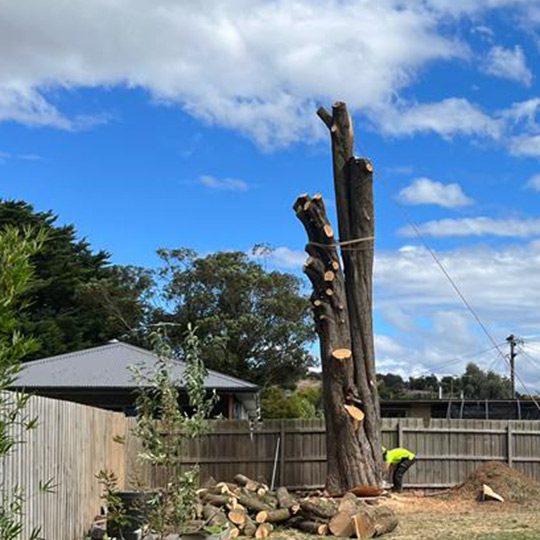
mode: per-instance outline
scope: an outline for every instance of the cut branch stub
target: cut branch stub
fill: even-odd
[[[365,416],[363,411],[357,407],[353,405],[346,404],[345,403],[344,408],[349,416],[354,420],[358,422],[362,421],[363,420]]]
[[[332,357],[336,359],[341,361],[349,359],[352,357],[352,353],[350,349],[342,348],[338,349],[335,349],[332,353]]]

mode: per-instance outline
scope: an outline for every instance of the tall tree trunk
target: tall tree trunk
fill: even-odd
[[[309,254],[304,269],[313,286],[312,301],[317,331],[320,341],[327,440],[327,489],[332,493],[343,492],[359,484],[379,486],[382,480],[382,471],[380,437],[380,417],[374,358],[372,318],[372,283],[374,222],[372,180],[372,166],[368,160],[354,157],[352,127],[345,103],[335,103],[331,116],[323,107],[317,112],[331,131],[334,181],[342,259],[341,265],[336,239],[328,220],[321,196],[300,195],[293,206],[306,231],[309,241],[306,250]]]

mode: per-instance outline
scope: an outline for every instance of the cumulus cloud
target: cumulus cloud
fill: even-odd
[[[529,178],[525,186],[536,191],[540,192],[540,173],[538,173]]]
[[[414,81],[418,70],[430,62],[470,56],[469,48],[461,39],[456,24],[441,31],[449,16],[470,14],[504,4],[428,1],[403,3],[395,0],[341,2],[337,0],[298,1],[226,0],[209,8],[201,4],[168,0],[126,0],[79,3],[1,0],[0,5],[0,92],[9,94],[9,106],[4,108],[2,117],[25,123],[68,128],[70,121],[47,100],[50,89],[120,85],[147,89],[155,100],[177,104],[195,116],[242,131],[266,146],[319,137],[324,130],[312,113],[317,100],[345,99],[352,110],[375,112],[393,102],[400,91]],[[466,100],[451,98],[440,103],[408,107],[410,112],[391,106],[382,125],[386,132],[400,134],[431,130],[446,136],[455,133],[497,135],[498,124]],[[395,115],[400,122],[391,129]],[[343,73],[347,74],[347,85],[343,85]],[[432,111],[439,120],[428,119]]]
[[[203,175],[199,177],[199,183],[208,188],[216,190],[239,191],[245,191],[249,188],[248,184],[244,181],[239,179],[231,178],[219,178],[209,175]]]
[[[308,0],[266,2],[262,0],[225,0],[219,3],[181,2],[170,0],[99,0],[85,3],[0,1],[0,117],[31,125],[46,125],[69,129],[72,122],[51,103],[50,96],[58,89],[119,86],[144,88],[158,102],[177,104],[190,113],[208,121],[240,130],[265,146],[284,144],[301,139],[316,139],[325,131],[312,113],[317,101],[331,102],[338,98],[346,100],[352,110],[366,110],[391,101],[398,92],[414,81],[418,70],[430,62],[468,56],[468,47],[450,32],[442,32],[439,26],[448,12],[423,2],[402,3],[395,0],[368,1]],[[346,72],[347,84],[342,83]]]
[[[435,237],[493,236],[504,237],[519,237],[524,238],[536,236],[540,236],[540,218],[517,219],[497,219],[486,217],[475,217],[473,218],[462,218],[456,219],[450,218],[430,221],[417,225],[418,230],[423,234]],[[409,225],[400,229],[398,233],[403,236],[415,236],[415,232]]]
[[[497,249],[485,247],[461,248],[450,251],[437,252],[439,258],[466,295],[483,313],[488,314],[491,319],[498,319],[519,313],[519,323],[529,319],[540,323],[540,319],[535,307],[540,300],[540,274],[537,270],[540,264],[540,242],[534,241],[528,244],[503,247]],[[451,307],[461,307],[460,302],[443,274],[433,261],[428,251],[422,247],[406,246],[397,251],[387,252],[379,252],[376,257],[375,272],[378,304],[382,306],[386,304],[397,305],[407,312],[420,306],[431,307],[438,311]]]
[[[499,46],[495,46],[490,49],[484,64],[484,71],[488,74],[516,81],[528,86],[531,84],[533,76],[531,71],[527,65],[525,56],[521,47],[516,46],[512,49],[506,49]]]
[[[460,373],[468,361],[477,361],[485,368],[497,361],[497,354],[426,249],[409,245],[397,250],[376,251],[374,274],[374,310],[395,328],[391,335],[376,329],[377,362],[380,371],[393,371],[406,375],[428,373],[433,370],[437,373]],[[437,256],[450,274],[498,343],[502,343],[509,333],[525,336],[539,333],[540,319],[537,307],[540,303],[540,240],[527,243],[493,248],[484,246],[438,251]],[[540,376],[523,371],[532,386],[540,388]],[[303,252],[282,248],[296,254],[295,268],[299,270],[305,257]]]
[[[70,117],[54,102],[59,90],[116,86],[146,89],[154,103],[173,104],[203,121],[238,130],[266,149],[299,141],[316,141],[326,132],[313,113],[319,102],[329,103],[343,98],[353,112],[365,113],[382,133],[399,136],[432,131],[446,138],[456,135],[500,138],[503,120],[460,97],[451,97],[435,103],[406,103],[399,94],[416,80],[419,70],[433,62],[470,58],[472,54],[459,29],[458,17],[467,16],[521,2],[461,2],[437,0],[400,1],[342,0],[273,0],[224,0],[217,3],[164,0],[99,0],[83,3],[0,0],[0,121],[14,121],[33,126],[51,126],[63,129],[79,129],[104,121],[103,117]]]
[[[387,306],[397,307],[406,315],[422,322],[418,324],[411,340],[411,331],[393,338],[399,343],[409,348],[410,368],[429,370],[431,366],[452,357],[489,347],[489,342],[479,329],[426,249],[414,246],[407,246],[397,251],[385,251],[377,253],[375,264],[375,311],[382,310]],[[438,257],[481,318],[497,342],[502,342],[510,332],[520,335],[537,334],[540,323],[537,306],[540,301],[540,242],[534,241],[528,244],[508,246],[498,248],[476,247],[437,252]],[[466,362],[477,360],[477,354],[451,366],[457,372],[463,369]],[[539,375],[537,371],[529,380],[534,387],[540,387]],[[488,360],[496,360],[496,350],[487,355]]]
[[[478,136],[498,139],[502,135],[504,124],[501,120],[482,111],[480,107],[462,98],[449,98],[438,102],[419,104],[407,104],[403,103],[396,106],[387,105],[383,107],[379,107],[368,113],[373,124],[383,133],[394,136],[411,135],[417,133],[435,133],[447,138],[456,135]]]
[[[540,134],[529,134],[517,136],[512,138],[509,145],[510,152],[514,155],[528,157],[540,157]]]
[[[456,183],[445,184],[423,177],[416,179],[408,186],[400,191],[399,196],[399,200],[405,204],[416,205],[429,204],[436,205],[448,208],[455,208],[469,205],[473,203],[472,199],[465,195],[460,185]]]
[[[301,251],[293,250],[287,247],[277,247],[270,252],[269,256],[271,261],[275,266],[289,270],[300,269],[304,263],[307,257],[306,253]]]

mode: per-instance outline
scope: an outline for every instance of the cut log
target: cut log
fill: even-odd
[[[327,282],[332,282],[335,278],[335,273],[332,271],[326,271],[324,274],[324,280]]]
[[[221,482],[217,484],[216,483],[215,489],[219,491],[219,493],[224,494],[230,494],[232,490],[234,490],[236,486],[229,484],[225,482]]]
[[[279,508],[285,508],[290,510],[291,514],[295,514],[300,510],[300,506],[296,498],[290,494],[286,487],[279,487],[276,491],[276,495],[278,502]]]
[[[363,420],[365,416],[363,411],[357,407],[353,405],[344,404],[344,408],[349,416],[354,420],[358,422],[362,421]]]
[[[334,499],[315,498],[310,499],[305,499],[300,502],[301,511],[306,516],[324,519],[331,519],[338,511],[338,504]]]
[[[201,499],[205,502],[211,504],[215,506],[225,506],[231,501],[231,497],[224,495],[219,495],[207,492],[201,495]]]
[[[269,511],[273,509],[271,504],[264,502],[254,494],[248,494],[248,492],[238,492],[236,495],[240,503],[245,507],[250,510],[259,512],[262,511]]]
[[[287,520],[291,517],[291,513],[289,509],[285,508],[280,508],[280,509],[269,511],[262,511],[257,513],[255,520],[258,523],[266,523],[264,522],[275,523],[282,522]]]
[[[245,488],[249,491],[256,491],[260,487],[260,483],[252,480],[246,476],[241,474],[237,474],[234,478],[234,482],[238,485]]]
[[[233,526],[229,526],[225,534],[226,538],[229,539],[238,538],[240,535],[240,531],[237,527]]]
[[[321,536],[325,536],[328,531],[328,525],[324,523],[317,522],[311,521],[303,521],[298,524],[299,529],[310,534]]]
[[[334,235],[332,227],[328,224],[325,224],[323,228],[325,235],[330,238],[331,237]]]
[[[341,361],[350,359],[352,357],[352,353],[350,349],[341,348],[339,349],[335,349],[332,353],[332,357],[337,360]]]
[[[339,504],[338,511],[329,523],[329,529],[334,536],[343,537],[351,537],[354,533],[355,529],[353,520],[353,516],[364,510],[364,504],[353,494],[350,493],[343,497],[343,498]]]
[[[206,523],[211,526],[216,526],[225,527],[229,523],[226,515],[224,511],[220,508],[218,508],[207,503],[203,508],[202,515]]]
[[[249,516],[246,516],[246,521],[243,528],[242,533],[242,535],[248,537],[252,537],[254,536],[258,526]]]
[[[237,508],[235,509],[230,511],[228,515],[228,519],[234,524],[239,526],[243,526],[246,520],[246,513],[245,509],[241,508]]]
[[[390,508],[386,506],[368,506],[352,517],[355,530],[356,537],[363,540],[368,538],[377,537],[393,531],[398,526],[398,520],[394,511]]]
[[[267,538],[273,530],[273,526],[269,523],[261,523],[257,528],[255,534],[255,538],[259,539],[263,538]]]
[[[483,484],[482,488],[481,499],[482,501],[491,500],[500,502],[504,502],[504,498],[500,495],[493,491],[493,490],[489,485]]]
[[[256,490],[256,492],[259,497],[263,497],[267,494],[269,490],[268,486],[262,485]]]

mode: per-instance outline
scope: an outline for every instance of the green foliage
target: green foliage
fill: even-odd
[[[21,359],[36,349],[36,340],[23,336],[17,328],[18,316],[28,305],[28,301],[24,299],[24,294],[32,284],[33,274],[31,259],[42,247],[45,240],[45,233],[28,229],[21,231],[9,226],[0,230],[0,470],[3,462],[24,439],[24,434],[37,426],[37,419],[28,416],[25,409],[30,396],[6,391],[16,380],[21,368]],[[21,486],[9,490],[0,474],[0,539],[5,540],[20,540],[23,529],[23,524],[26,495]],[[52,482],[39,483],[42,491],[52,491]],[[39,527],[30,532],[29,540],[37,540],[40,532]]]
[[[454,392],[463,392],[465,398],[492,399],[503,399],[508,398],[510,385],[508,378],[499,375],[491,371],[485,372],[473,363],[469,363],[464,374],[459,378],[455,378],[454,388]]]
[[[469,363],[461,376],[446,376],[439,379],[434,375],[415,377],[410,377],[406,382],[401,376],[391,373],[378,375],[379,394],[382,399],[397,399],[434,398],[438,396],[439,386],[442,386],[443,396],[448,397],[460,397],[463,392],[463,398],[486,399],[504,399],[509,397],[509,379],[492,371],[485,371],[473,363]]]
[[[22,201],[0,201],[0,229],[8,225],[21,231],[30,228],[35,231],[45,231],[48,239],[42,249],[32,255],[30,261],[35,269],[33,286],[24,292],[28,307],[16,322],[23,333],[34,336],[40,345],[39,356],[49,356],[102,344],[112,338],[118,338],[141,323],[145,316],[144,297],[151,285],[151,276],[147,271],[132,267],[120,267],[110,266],[108,261],[109,255],[103,251],[93,252],[87,241],[78,239],[74,225],[57,225],[57,216],[50,212],[36,212],[30,204]]]
[[[193,328],[189,326],[184,340],[181,356],[186,365],[184,385],[187,390],[189,401],[189,412],[180,408],[178,388],[183,385],[172,376],[173,365],[178,356],[161,328],[151,333],[150,337],[154,346],[154,353],[157,358],[155,366],[137,366],[133,368],[139,387],[136,404],[137,412],[135,434],[140,438],[143,448],[139,455],[139,459],[162,471],[169,479],[166,487],[162,488],[152,501],[149,516],[150,529],[162,536],[169,530],[179,531],[187,521],[194,518],[194,503],[196,499],[198,468],[194,467],[186,470],[182,463],[186,442],[200,436],[208,430],[207,419],[216,401],[216,395],[208,396],[204,387],[207,371],[201,359],[199,341]]]
[[[406,383],[400,375],[389,373],[382,375],[377,375],[378,381],[379,398],[383,399],[398,399],[404,397],[406,387]]]
[[[128,526],[130,522],[127,516],[120,497],[117,495],[118,477],[113,471],[101,470],[96,476],[97,479],[103,490],[101,498],[105,503],[107,507],[107,520],[119,527]]]
[[[263,419],[297,418],[300,419],[311,419],[322,418],[322,411],[321,394],[320,389],[313,388],[300,390],[301,391],[288,392],[277,386],[271,386],[264,389],[261,393],[261,410]]]
[[[202,354],[208,367],[263,385],[277,384],[292,387],[314,361],[305,347],[315,339],[308,298],[302,294],[302,281],[293,275],[276,271],[267,271],[244,252],[220,252],[200,257],[192,250],[182,248],[175,250],[159,250],[160,255],[165,264],[160,273],[164,288],[166,305],[156,316],[158,320],[169,320],[178,326],[169,334],[173,343],[179,343],[189,323],[196,324],[202,345]]]

